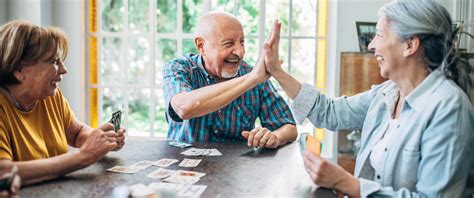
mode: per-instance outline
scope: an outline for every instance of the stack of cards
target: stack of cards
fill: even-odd
[[[299,143],[300,149],[302,153],[307,149],[308,150],[312,153],[316,155],[320,156],[322,147],[322,145],[319,140],[307,133],[303,133],[299,135]]]
[[[192,147],[192,148],[189,149],[181,153],[182,154],[186,156],[202,156],[200,155],[207,156],[220,156],[223,154],[216,149],[201,149]]]
[[[121,116],[122,112],[120,110],[118,111],[117,111],[112,114],[112,118],[110,119],[109,123],[111,123],[114,125],[114,129],[116,133],[120,128],[121,122]]]
[[[168,145],[177,147],[182,148],[184,148],[192,146],[191,144],[187,143],[174,141],[170,141],[168,144]]]
[[[153,182],[148,185],[148,187],[159,193],[164,194],[170,193],[181,197],[198,197],[206,190],[207,186],[205,185],[187,185],[171,183],[159,183]],[[161,196],[164,197],[168,197],[166,196]]]

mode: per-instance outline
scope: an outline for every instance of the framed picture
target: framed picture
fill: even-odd
[[[376,33],[376,22],[362,22],[356,21],[356,25],[358,38],[359,47],[361,52],[369,52],[368,45],[372,40],[374,37]]]

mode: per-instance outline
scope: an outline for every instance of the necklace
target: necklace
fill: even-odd
[[[30,105],[25,105],[25,107],[24,109],[16,99],[15,97],[10,91],[7,87],[3,87],[7,92],[12,99],[15,104],[16,107],[20,110],[25,111],[29,111],[29,110],[34,103]]]

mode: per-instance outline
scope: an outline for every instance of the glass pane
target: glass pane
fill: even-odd
[[[165,113],[165,104],[164,97],[162,89],[158,89],[160,90],[155,90],[155,101],[157,101],[157,103],[154,110],[155,112],[155,117],[154,126],[155,136],[160,137],[166,137],[168,129],[168,124],[166,120]]]
[[[256,0],[240,0],[240,2],[237,15],[243,24],[243,27],[246,35],[256,35],[258,34],[259,12],[259,2]]]
[[[250,34],[254,35],[258,35],[258,24],[259,4],[257,0],[240,0],[237,5],[234,4],[235,0],[212,0],[212,5],[215,5],[212,10],[219,10],[228,12],[233,14],[239,18],[243,25],[244,30],[246,35]]]
[[[198,54],[199,52],[196,48],[195,46],[194,39],[183,39],[183,48],[182,53],[185,54],[189,53]]]
[[[278,19],[282,24],[281,30],[281,34],[282,36],[286,36],[288,35],[289,19],[289,14],[290,2],[286,0],[274,0],[270,1],[266,1],[266,6],[265,27],[265,31],[267,35],[271,28],[274,21],[274,20]]]
[[[183,2],[183,18],[182,16],[183,21],[182,28],[184,33],[193,33],[194,31],[197,20],[203,13],[203,8],[202,10],[203,5],[202,0],[186,0],[184,1]]]
[[[245,49],[246,49],[244,57],[244,61],[253,66],[256,62],[258,58],[259,54],[258,43],[258,38],[254,38],[246,37],[245,44]]]
[[[119,32],[123,30],[124,22],[124,14],[125,8],[124,10],[123,0],[102,0],[101,3],[101,8],[102,28],[104,31],[113,32]]]
[[[149,75],[151,61],[150,60],[150,43],[146,37],[138,37],[134,38],[130,38],[130,47],[128,50],[128,74],[129,84],[143,84],[147,85],[149,81],[150,76]]]
[[[157,32],[161,32],[165,33],[176,32],[177,24],[177,1],[173,0],[157,0],[156,17]]]
[[[158,87],[162,88],[163,79],[162,70],[165,64],[169,61],[176,57],[175,56],[177,47],[176,40],[168,39],[160,39],[157,41],[156,50],[156,54],[155,83]]]
[[[124,105],[123,94],[120,89],[114,88],[105,88],[103,89],[102,98],[102,111],[101,120],[99,124],[99,126],[107,122],[111,119],[113,113],[121,109],[122,113],[122,120],[121,125],[123,128],[125,123],[124,120],[125,112],[123,112],[125,109],[124,110]]]
[[[101,84],[120,84],[124,78],[124,73],[121,69],[121,59],[122,55],[120,54],[121,44],[121,38],[102,38],[102,46],[100,51],[101,55],[100,56],[100,80]]]
[[[316,41],[312,39],[292,39],[292,47],[291,51],[292,55],[291,70],[291,74],[297,79],[301,82],[312,84],[314,84],[314,73],[316,65],[315,60],[316,54],[315,50],[316,46]]]
[[[212,0],[212,3],[211,3],[213,6],[212,10],[216,10],[230,12],[228,13],[237,14],[234,11],[234,7],[237,7],[234,4],[235,1],[233,0]]]
[[[150,89],[136,89],[132,90],[128,93],[129,101],[129,108],[128,127],[129,135],[134,136],[150,136],[150,116],[149,112],[150,104]]]
[[[148,32],[149,30],[149,1],[147,0],[129,0],[128,4],[129,8],[129,30],[133,33],[144,32]]]
[[[317,1],[297,0],[293,0],[293,13],[292,11],[293,16],[292,21],[293,19],[292,26],[292,35],[297,36],[316,36],[316,23],[317,18],[316,7]]]

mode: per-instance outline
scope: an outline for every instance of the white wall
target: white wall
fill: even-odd
[[[83,15],[84,7],[84,0],[0,0],[0,22],[18,19],[27,20],[38,25],[45,26],[57,26],[64,30],[68,36],[69,46],[69,50],[68,57],[65,64],[68,69],[68,74],[64,78],[60,85],[61,89],[68,100],[77,118],[81,120],[85,121],[85,95],[86,91],[85,84],[85,66],[84,47],[85,37],[84,24],[85,16]]]
[[[0,0],[0,25],[1,25],[5,24],[8,20],[8,1],[6,0]]]

